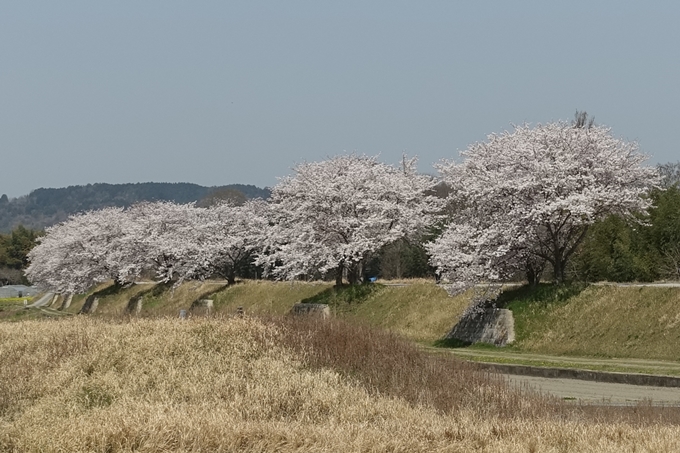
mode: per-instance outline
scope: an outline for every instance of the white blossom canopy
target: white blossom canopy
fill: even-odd
[[[417,233],[432,222],[436,198],[426,193],[434,184],[433,178],[415,172],[415,160],[405,160],[401,169],[378,162],[376,158],[351,154],[333,157],[321,162],[304,163],[294,167],[295,174],[284,178],[273,189],[270,205],[271,224],[266,243],[268,252],[260,257],[259,262],[272,268],[275,276],[291,279],[304,275],[325,274],[335,269],[338,283],[344,269],[350,280],[360,278],[361,266],[369,255],[396,239]]]
[[[229,203],[222,203],[207,208],[204,213],[204,221],[197,227],[203,240],[202,245],[202,251],[205,261],[209,263],[208,274],[216,274],[227,279],[230,283],[234,282],[237,267],[248,263],[260,249],[269,226],[267,202],[258,199],[248,201],[241,205],[233,205]]]
[[[552,264],[557,281],[564,281],[567,261],[582,240],[589,225],[613,212],[629,218],[634,212],[644,212],[651,204],[644,194],[659,183],[656,169],[642,165],[646,157],[638,152],[637,144],[613,138],[609,128],[600,126],[578,127],[568,123],[556,122],[532,127],[525,125],[516,127],[513,131],[490,135],[485,142],[473,144],[461,154],[464,159],[460,164],[445,160],[436,166],[445,182],[453,189],[450,199],[457,207],[441,237],[428,246],[432,263],[445,276],[454,281],[472,281],[501,279],[518,270],[527,270],[546,261]]]
[[[187,279],[203,279],[221,270],[223,276],[233,281],[234,266],[246,259],[258,248],[268,224],[261,201],[253,201],[240,206],[218,205],[207,208],[198,208],[192,205],[163,202],[137,204],[128,209],[109,208],[71,216],[67,221],[47,229],[46,234],[28,256],[31,263],[26,272],[27,277],[35,284],[60,293],[74,293],[83,292],[95,285],[112,279],[121,284],[135,281],[143,271],[153,271],[158,279],[164,282],[173,281],[177,284]]]
[[[82,292],[99,283],[113,279],[121,282],[128,281],[138,275],[140,268],[133,264],[124,245],[129,224],[127,216],[122,208],[107,208],[89,212],[72,216],[66,221],[46,229],[46,234],[38,240],[39,244],[28,253],[30,264],[26,271],[27,278],[35,284],[60,293],[71,293]]]
[[[136,204],[125,213],[130,218],[124,247],[136,252],[130,256],[136,257],[136,264],[141,267],[154,269],[159,280],[165,282],[173,280],[180,282],[186,279],[203,277],[209,265],[204,248],[207,239],[202,229],[197,227],[206,221],[205,211],[190,204],[178,204],[170,202],[156,202]]]

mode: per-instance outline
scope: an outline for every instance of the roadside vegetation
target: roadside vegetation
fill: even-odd
[[[28,229],[20,225],[7,234],[3,234],[0,228],[0,286],[6,285],[27,284],[29,283],[25,276],[23,271],[28,264],[27,256],[30,250],[37,244],[37,240],[42,234],[42,232]],[[0,202],[0,212],[3,206]]]
[[[25,299],[30,303],[34,299],[30,298],[18,298],[4,298],[0,299],[0,321],[15,321],[35,318],[37,314],[33,311],[25,310],[23,303]],[[37,317],[41,317],[39,313]]]

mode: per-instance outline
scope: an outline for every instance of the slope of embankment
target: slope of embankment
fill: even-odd
[[[385,328],[418,342],[432,344],[446,335],[455,324],[471,299],[469,294],[451,297],[441,288],[431,282],[418,281],[400,286],[375,284],[337,289],[328,283],[291,283],[260,281],[247,281],[229,287],[213,282],[187,282],[175,289],[166,285],[137,285],[127,288],[102,287],[95,292],[100,301],[95,315],[118,316],[126,313],[139,317],[178,316],[180,309],[199,316],[195,301],[205,299],[213,300],[212,313],[231,315],[241,306],[247,315],[276,315],[288,313],[296,302],[328,303],[334,315],[356,322]],[[511,309],[515,319],[516,343],[504,350],[515,353],[519,352],[562,356],[638,358],[680,361],[680,288],[595,286],[565,286],[542,285],[534,290],[525,287],[506,290],[498,302]],[[75,314],[81,310],[86,296],[75,297],[69,311]]]
[[[629,287],[591,285],[586,287],[573,286],[560,289],[545,285],[531,293],[526,287],[509,291],[502,296],[515,317],[516,341],[511,349],[528,352],[555,355],[657,359],[676,361],[680,359],[680,288],[647,286]]]
[[[279,315],[289,313],[295,303],[308,302],[329,304],[334,315],[358,322],[386,328],[415,341],[432,342],[447,334],[469,302],[468,296],[449,297],[445,290],[430,282],[417,281],[401,286],[392,286],[376,284],[336,289],[329,283],[246,281],[229,287],[215,282],[186,282],[175,289],[171,285],[153,284],[140,284],[125,288],[117,288],[110,285],[104,285],[87,295],[76,296],[68,311],[75,314],[81,311],[88,295],[94,295],[98,300],[95,316],[118,316],[127,314],[140,317],[159,316],[178,316],[180,310],[186,310],[188,314],[201,313],[195,301],[207,299],[212,301],[212,314],[235,315],[240,307],[248,315]]]

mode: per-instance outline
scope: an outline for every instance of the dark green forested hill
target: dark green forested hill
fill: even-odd
[[[40,229],[67,219],[69,215],[80,212],[114,206],[126,207],[141,201],[172,201],[180,203],[187,203],[202,200],[218,189],[229,189],[240,192],[247,198],[267,198],[270,194],[269,189],[264,189],[251,185],[235,184],[218,187],[208,187],[187,183],[155,183],[111,184],[100,183],[81,186],[70,186],[65,188],[51,189],[42,188],[34,190],[28,195],[10,200],[5,196],[0,197],[0,232],[8,232],[20,224],[31,229]]]

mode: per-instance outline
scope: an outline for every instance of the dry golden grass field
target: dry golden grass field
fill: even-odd
[[[173,318],[111,319],[77,316],[60,319],[0,323],[0,451],[21,452],[288,452],[293,451],[316,452],[680,452],[680,415],[677,410],[640,407],[629,409],[579,407],[509,388],[502,380],[476,371],[473,366],[448,357],[430,355],[390,333],[339,321],[298,321],[283,317],[266,319],[220,316],[183,321]]]

